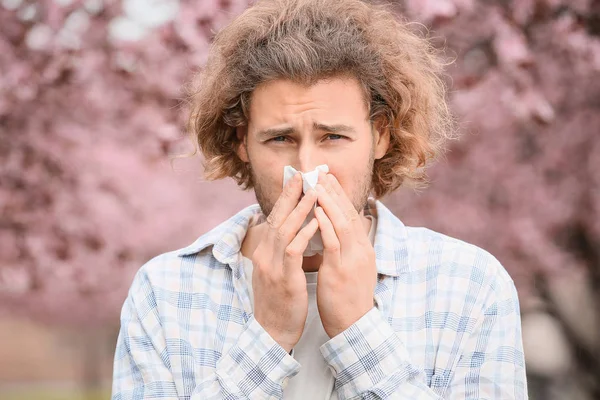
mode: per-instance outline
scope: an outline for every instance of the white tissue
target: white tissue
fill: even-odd
[[[315,170],[309,172],[301,173],[303,181],[303,193],[305,193],[312,188],[314,189],[318,181],[319,170],[328,173],[329,169],[327,165],[323,164],[316,167]],[[312,256],[316,254],[322,254],[323,250],[323,245],[320,232],[318,229],[317,232],[309,242],[307,247],[303,255],[306,257]],[[298,171],[291,166],[285,166],[284,168],[283,187]],[[302,228],[311,221],[314,216],[314,211],[317,205],[315,201],[315,204],[302,225]]]

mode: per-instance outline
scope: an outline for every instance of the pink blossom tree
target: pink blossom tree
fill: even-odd
[[[1,153],[0,192],[2,219],[0,227],[0,304],[13,310],[56,323],[95,326],[118,323],[117,316],[133,274],[145,260],[158,253],[181,246],[219,222],[235,209],[251,201],[251,195],[220,196],[236,190],[230,181],[207,185],[199,180],[200,163],[189,160],[174,163],[175,171],[171,170],[168,154],[185,152],[181,86],[205,56],[209,40],[208,32],[245,7],[246,3],[232,2],[225,9],[218,3],[203,2],[204,8],[182,3],[179,13],[181,21],[157,27],[134,43],[111,37],[111,27],[123,12],[120,2],[105,2],[93,10],[86,1],[64,5],[46,1],[25,3],[15,10],[0,9],[0,88]]]

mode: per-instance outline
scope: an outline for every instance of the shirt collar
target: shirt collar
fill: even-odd
[[[410,270],[408,255],[408,237],[406,227],[392,212],[379,201],[374,201],[377,222],[374,247],[376,255],[377,270],[379,274],[397,276]],[[176,252],[179,257],[191,256],[212,247],[212,253],[216,260],[224,264],[232,265],[237,264],[238,255],[244,238],[253,217],[261,213],[259,205],[255,204],[246,208],[199,238],[190,245]]]
[[[177,255],[182,257],[194,255],[210,247],[215,258],[222,263],[228,264],[235,260],[241,248],[242,243],[250,224],[251,219],[256,215],[261,213],[258,203],[245,208],[235,215],[199,238],[192,244],[178,251]]]
[[[400,219],[395,216],[381,201],[375,201],[375,208],[377,212],[377,223],[374,247],[376,255],[377,270],[379,274],[393,276],[397,276],[410,271],[409,254],[409,239],[407,229]]]

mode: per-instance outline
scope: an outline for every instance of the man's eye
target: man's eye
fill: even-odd
[[[273,138],[272,137],[271,141],[278,142],[284,142],[288,139],[284,136],[278,136]]]
[[[329,134],[327,137],[327,139],[332,140],[336,140],[343,139],[344,137],[344,136],[337,134]]]

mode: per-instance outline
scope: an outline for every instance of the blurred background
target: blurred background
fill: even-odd
[[[185,136],[186,104],[181,89],[205,60],[212,35],[249,5],[247,0],[0,0],[0,399],[108,399],[120,309],[134,273],[145,261],[162,252],[182,247],[254,200],[252,193],[241,192],[232,181],[204,182],[199,157],[176,160],[171,167],[170,157],[192,149]],[[497,256],[515,279],[521,299],[524,341],[531,399],[600,399],[600,107],[600,2],[591,0],[407,0],[393,3],[397,12],[431,30],[435,42],[455,62],[449,66],[450,104],[460,123],[462,137],[431,170],[431,187],[418,193],[407,187],[383,200],[407,224],[425,226],[482,246]]]

